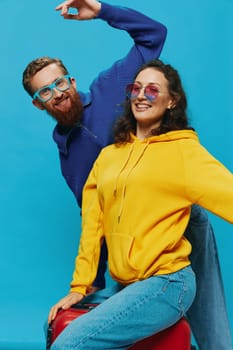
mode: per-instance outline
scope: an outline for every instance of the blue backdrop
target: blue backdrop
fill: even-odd
[[[126,33],[109,28],[106,24],[100,21],[81,22],[73,21],[64,21],[54,9],[57,4],[56,0],[33,2],[27,0],[15,1],[1,0],[1,10],[2,14],[0,23],[1,43],[1,78],[0,91],[1,129],[0,147],[1,151],[0,212],[1,217],[0,264],[1,287],[0,292],[0,349],[43,349],[44,345],[43,324],[50,306],[68,291],[80,233],[80,223],[79,212],[74,197],[66,185],[60,173],[57,151],[50,136],[55,123],[46,114],[34,108],[29,97],[24,91],[21,84],[22,72],[29,61],[39,56],[48,55],[62,58],[72,75],[76,77],[79,89],[86,90],[96,73],[110,65],[115,59],[123,56],[131,45],[131,41]],[[179,1],[129,0],[106,0],[110,3],[132,7],[166,24],[168,31],[168,36],[161,58],[173,64],[180,71],[189,100],[189,113],[192,123],[199,133],[201,142],[232,171],[233,167],[232,153],[233,113],[232,101],[233,85],[232,21],[233,9],[232,0],[224,0],[215,3],[211,0]],[[233,230],[231,225],[216,217],[211,215],[217,238],[230,320],[233,327],[233,291],[232,274],[233,264],[231,258],[233,242]]]

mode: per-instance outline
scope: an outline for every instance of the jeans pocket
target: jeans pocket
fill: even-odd
[[[179,307],[182,314],[183,315],[184,315],[192,304],[194,300],[196,292],[196,281],[195,274],[192,269],[191,266],[188,266],[183,269],[177,272],[179,276],[182,287],[180,291],[179,302]]]

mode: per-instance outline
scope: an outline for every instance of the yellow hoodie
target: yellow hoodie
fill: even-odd
[[[196,133],[190,130],[175,131],[141,140],[132,135],[132,141],[122,146],[111,145],[103,149],[96,161],[84,188],[83,195],[82,220],[82,234],[70,291],[75,291],[85,294],[87,288],[91,286],[97,271],[101,242],[105,236],[109,255],[108,260],[110,273],[113,278],[119,282],[126,285],[135,281],[147,278],[153,275],[172,273],[190,264],[188,257],[191,251],[191,245],[183,235],[190,217],[190,206],[195,203],[200,205],[233,224],[233,175],[200,144]]]

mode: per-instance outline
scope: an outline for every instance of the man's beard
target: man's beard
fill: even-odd
[[[59,111],[52,106],[47,106],[46,110],[48,114],[54,118],[58,123],[59,125],[71,127],[78,123],[81,119],[83,108],[82,102],[81,102],[79,94],[78,94],[75,89],[74,93],[73,93],[69,91],[69,93],[65,93],[63,94],[68,94],[71,102],[71,108],[67,111]]]

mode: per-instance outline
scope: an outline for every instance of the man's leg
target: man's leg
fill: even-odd
[[[214,233],[205,211],[194,204],[192,208],[191,218],[188,226],[185,235],[192,245],[192,253],[190,257],[193,269],[196,275],[197,287],[196,297],[192,305],[187,314],[191,327],[193,333],[200,350],[232,350],[232,344],[229,321],[227,315],[224,291],[219,261]]]

